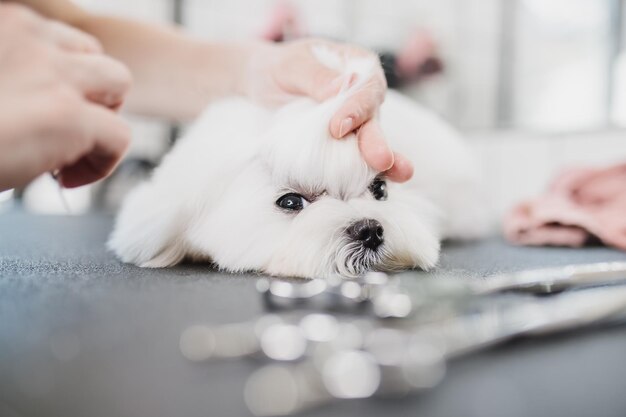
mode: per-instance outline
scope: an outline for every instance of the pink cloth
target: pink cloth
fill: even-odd
[[[607,245],[626,250],[626,163],[607,168],[576,168],[568,170],[558,175],[544,195],[517,205],[509,212],[504,221],[504,235],[511,242],[524,245],[546,245],[579,247],[596,238]]]

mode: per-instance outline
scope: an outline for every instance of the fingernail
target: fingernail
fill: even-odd
[[[350,117],[343,119],[340,125],[339,136],[341,138],[351,131],[354,123],[353,119]]]

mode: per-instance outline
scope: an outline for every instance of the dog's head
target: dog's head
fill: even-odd
[[[219,266],[231,270],[260,270],[271,274],[313,277],[339,273],[344,276],[356,276],[368,270],[391,270],[417,267],[428,268],[437,261],[439,243],[434,223],[437,217],[432,207],[407,186],[390,182],[382,175],[369,168],[362,157],[354,133],[340,140],[331,137],[328,128],[331,116],[345,98],[340,97],[320,105],[304,98],[281,109],[259,141],[260,146],[245,162],[236,177],[214,203],[205,205],[207,212],[196,217],[199,222],[188,230],[192,246],[202,253],[208,253]]]

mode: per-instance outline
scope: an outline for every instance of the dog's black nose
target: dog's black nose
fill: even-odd
[[[382,225],[377,220],[371,219],[363,219],[355,222],[349,226],[346,230],[349,237],[356,241],[362,241],[364,246],[370,249],[374,250],[382,244],[384,240],[383,233],[384,231]]]

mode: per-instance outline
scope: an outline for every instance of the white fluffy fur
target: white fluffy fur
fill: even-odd
[[[342,65],[347,74],[356,74],[358,82],[322,104],[302,97],[276,111],[263,108],[243,98],[230,98],[212,104],[166,157],[151,179],[132,192],[123,204],[108,246],[124,261],[146,267],[172,266],[185,258],[209,261],[230,272],[256,271],[285,276],[318,277],[338,273],[345,276],[357,276],[368,269],[391,270],[416,267],[428,269],[437,263],[441,237],[471,237],[483,229],[485,216],[478,191],[478,170],[468,150],[453,130],[435,116],[397,93],[389,92],[380,113],[381,124],[392,148],[409,158],[414,164],[415,174],[409,182],[402,184],[388,182],[388,200],[376,201],[367,188],[376,175],[362,160],[354,134],[340,141],[331,137],[328,128],[331,116],[370,74],[372,62],[361,60],[343,62],[325,51],[318,51],[318,57],[330,66]],[[377,252],[369,251],[348,239],[345,230],[354,221],[367,218],[377,219],[384,227],[384,242]],[[317,197],[299,213],[287,213],[274,205],[279,197],[289,191]]]

